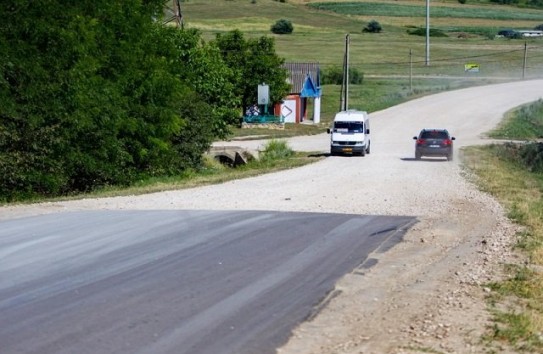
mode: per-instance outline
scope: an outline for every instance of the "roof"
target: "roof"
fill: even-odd
[[[287,69],[289,74],[288,80],[291,85],[291,93],[300,94],[304,91],[307,96],[303,97],[315,97],[320,96],[320,70],[319,63],[286,63],[282,66]]]

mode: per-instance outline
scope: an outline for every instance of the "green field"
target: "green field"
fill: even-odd
[[[351,87],[350,102],[353,108],[360,108],[371,112],[412,97],[412,93],[418,94],[440,90],[510,80],[538,78],[543,76],[543,38],[517,40],[494,37],[502,28],[531,29],[543,23],[543,10],[522,8],[482,3],[461,5],[456,1],[442,1],[431,4],[430,27],[443,30],[447,37],[431,37],[427,54],[426,37],[407,34],[409,29],[425,27],[424,1],[401,1],[365,2],[289,0],[285,3],[272,0],[258,0],[254,3],[249,0],[191,0],[182,4],[185,26],[200,29],[205,39],[212,39],[216,34],[238,28],[248,36],[269,36],[275,38],[277,52],[288,62],[319,62],[322,69],[342,65],[344,56],[346,35],[350,34],[350,66],[362,72],[365,78],[361,87]],[[339,105],[339,87],[327,86],[323,88],[323,122],[329,120]],[[275,35],[270,32],[271,25],[281,18],[291,20],[295,31],[289,35]],[[381,24],[383,31],[377,34],[364,33],[363,29],[373,19]],[[477,63],[480,69],[478,73],[465,72],[465,64]],[[326,11],[315,6],[327,6]]]
[[[382,2],[346,2],[338,3],[324,2],[310,4],[311,7],[321,10],[330,11],[340,14],[346,15],[369,16],[390,16],[391,13],[395,17],[426,17],[426,5],[411,5]],[[430,10],[431,17],[436,18],[440,18],[475,19],[517,21],[521,20],[536,21],[542,21],[542,15],[536,12],[519,10],[518,8],[507,8],[503,9],[498,6],[492,7],[477,7],[476,11],[470,6],[455,7],[438,5],[438,6],[431,5]]]

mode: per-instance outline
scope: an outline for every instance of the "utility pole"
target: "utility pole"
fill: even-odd
[[[412,57],[412,49],[410,49],[409,52],[409,64],[410,62],[409,71],[409,82],[410,92],[412,92],[412,68],[413,64]]]
[[[348,104],[348,83],[349,77],[348,73],[349,69],[349,50],[350,36],[351,35],[347,34],[345,40],[345,48],[343,64],[343,75],[341,88],[340,99],[340,106],[339,110],[342,111],[347,110]]]
[[[430,0],[426,0],[426,66],[430,66]]]
[[[343,79],[341,82],[341,91],[339,103],[339,111],[346,111],[349,106],[349,53],[350,35],[345,35],[345,53],[343,56]]]
[[[346,63],[345,74],[346,78],[345,83],[345,110],[348,110],[349,106],[349,71],[350,63],[349,65],[350,36],[351,35],[347,34],[346,39]]]
[[[524,46],[524,55],[523,66],[522,77],[523,81],[525,79],[525,75],[527,63],[527,44],[525,41]]]

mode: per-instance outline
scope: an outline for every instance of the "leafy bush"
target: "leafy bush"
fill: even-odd
[[[294,153],[292,149],[290,148],[285,140],[280,140],[272,139],[265,145],[264,150],[260,154],[260,161],[265,162],[269,162],[277,160],[291,157]]]
[[[382,28],[380,24],[375,20],[373,20],[368,23],[368,24],[363,30],[363,32],[372,33],[380,33],[382,30]]]
[[[535,142],[536,143],[531,143],[521,146],[520,153],[521,160],[524,164],[531,172],[542,173],[543,171],[543,143]]]
[[[533,29],[538,30],[543,30],[543,24],[539,24],[541,25],[538,25]]]
[[[519,0],[489,0],[494,3],[507,5],[518,4],[519,2]]]
[[[497,146],[500,156],[502,156],[514,163],[518,163],[531,172],[538,173],[543,173],[543,143],[539,142],[534,142],[523,144],[508,142],[504,144]]]
[[[352,84],[361,84],[363,80],[363,73],[360,73],[358,69],[354,68],[350,67],[352,68],[349,68],[349,83]]]
[[[271,31],[275,34],[289,34],[293,32],[293,26],[290,20],[284,19],[279,19],[275,24],[271,26]]]
[[[515,139],[520,140],[536,139],[543,137],[543,100],[541,99],[533,103],[526,105],[515,111],[512,117],[490,134],[491,137]],[[531,172],[543,173],[543,143],[539,142],[532,142],[530,143],[508,143],[501,145],[498,149],[502,155],[513,162],[520,163]]]
[[[414,29],[409,29],[408,28],[407,33],[411,35],[426,36],[426,28],[416,28]],[[442,30],[430,28],[430,34],[429,32],[430,37],[449,37]]]
[[[343,68],[336,66],[323,70],[322,77],[322,84],[327,84],[342,85],[343,81]],[[350,67],[349,70],[349,84],[361,84],[363,81],[363,73],[360,73],[358,69]]]

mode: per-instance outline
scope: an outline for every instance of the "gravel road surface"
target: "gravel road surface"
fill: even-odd
[[[379,257],[377,265],[364,272],[348,274],[335,285],[338,294],[317,317],[299,326],[285,346],[279,349],[279,353],[418,353],[426,352],[463,353],[481,353],[486,349],[479,344],[479,339],[489,322],[483,299],[485,290],[482,284],[499,276],[500,264],[515,257],[509,247],[516,229],[504,216],[504,212],[494,199],[480,192],[466,179],[460,163],[462,146],[485,143],[484,134],[501,120],[505,112],[519,105],[543,98],[543,80],[531,80],[457,90],[425,97],[372,114],[372,152],[365,157],[335,156],[311,165],[291,170],[210,186],[138,196],[96,199],[6,207],[0,208],[0,220],[32,215],[79,210],[154,210],[158,209],[249,210],[276,210],[378,215],[401,215],[418,217],[419,223],[407,233],[403,242]],[[455,138],[455,160],[431,159],[414,160],[413,138],[421,128],[448,128]],[[289,139],[289,143],[295,150],[329,152],[328,135],[322,135]],[[222,142],[257,150],[265,143],[261,141],[240,142]]]

